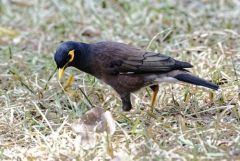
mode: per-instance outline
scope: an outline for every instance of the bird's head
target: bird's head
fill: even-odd
[[[57,67],[59,70],[58,75],[60,80],[64,73],[64,71],[68,66],[72,66],[74,65],[77,58],[76,59],[76,54],[79,54],[79,44],[78,42],[68,41],[67,42],[63,42],[57,49],[54,57]]]

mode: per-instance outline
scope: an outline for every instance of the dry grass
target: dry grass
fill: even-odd
[[[107,160],[111,158],[107,152],[107,142],[108,136],[101,134],[93,145],[87,147],[81,144],[79,137],[70,130],[68,124],[74,121],[87,111],[88,103],[78,88],[82,88],[88,96],[92,103],[110,110],[113,114],[117,124],[117,131],[111,138],[113,153],[118,159],[125,160],[240,160],[240,91],[238,78],[240,73],[240,26],[239,22],[240,12],[240,2],[236,0],[224,0],[214,1],[202,0],[198,1],[192,0],[164,0],[159,2],[155,0],[147,1],[113,0],[107,1],[41,0],[28,1],[22,0],[0,0],[0,142],[0,160]],[[146,110],[149,105],[150,99],[149,91],[144,89],[134,94],[133,99],[134,109],[128,113],[121,112],[119,99],[112,89],[94,78],[74,69],[67,69],[67,75],[74,73],[76,81],[72,87],[77,93],[73,96],[64,93],[55,75],[50,79],[55,67],[53,54],[60,41],[73,40],[88,42],[94,42],[102,40],[113,40],[127,43],[154,51],[159,51],[179,59],[191,62],[195,66],[191,71],[200,76],[218,83],[223,83],[220,91],[213,94],[209,91],[189,85],[175,84],[163,84],[161,87],[156,112],[157,119],[147,117]]]

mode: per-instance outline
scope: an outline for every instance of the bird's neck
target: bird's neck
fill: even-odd
[[[74,67],[78,68],[78,69],[87,73],[92,74],[91,65],[90,66],[91,62],[91,56],[89,44],[83,43],[79,43],[77,49],[76,60],[78,60],[74,63]]]

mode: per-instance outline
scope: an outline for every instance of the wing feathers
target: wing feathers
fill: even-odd
[[[122,69],[118,71],[123,72],[132,72],[138,69],[137,67],[132,65],[126,64],[122,64],[121,68]]]
[[[153,56],[151,57],[147,57],[143,60],[146,61],[163,61],[168,59],[169,57],[168,58],[159,56]]]
[[[140,56],[135,57],[131,56],[127,58],[127,60],[132,61],[141,61],[145,58],[144,57]]]
[[[143,50],[122,43],[110,42],[101,42],[94,44],[92,49],[91,50],[102,59],[106,59],[109,61],[100,61],[105,65],[101,65],[108,68],[114,68],[117,72],[122,73],[126,72],[126,73],[130,72],[137,73],[146,73],[153,72],[151,73],[157,72],[155,73],[167,72],[178,69],[182,70],[185,68],[193,67],[188,63],[178,61],[166,55],[163,55],[159,53],[150,52],[146,52]]]
[[[127,57],[126,60],[121,59],[122,63],[119,67],[119,72],[129,72],[140,73],[159,72],[166,72],[177,69],[183,69],[185,68],[192,67],[189,63],[181,62],[174,59],[168,56],[160,54],[161,53],[158,53],[146,52],[141,54]]]
[[[147,57],[149,57],[159,55],[159,53],[149,52],[144,52],[146,53],[142,56]]]
[[[123,61],[123,64],[126,64],[135,66],[139,66],[143,64],[143,62],[141,61],[132,61],[127,60]]]

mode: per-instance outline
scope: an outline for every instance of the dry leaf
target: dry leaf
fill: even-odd
[[[96,107],[90,110],[78,120],[71,125],[72,130],[77,133],[86,138],[89,138],[89,135],[96,132],[97,133],[101,133],[106,131],[108,134],[113,135],[115,131],[116,127],[114,120],[112,117],[111,113],[108,111],[104,112],[104,109],[99,107]]]

